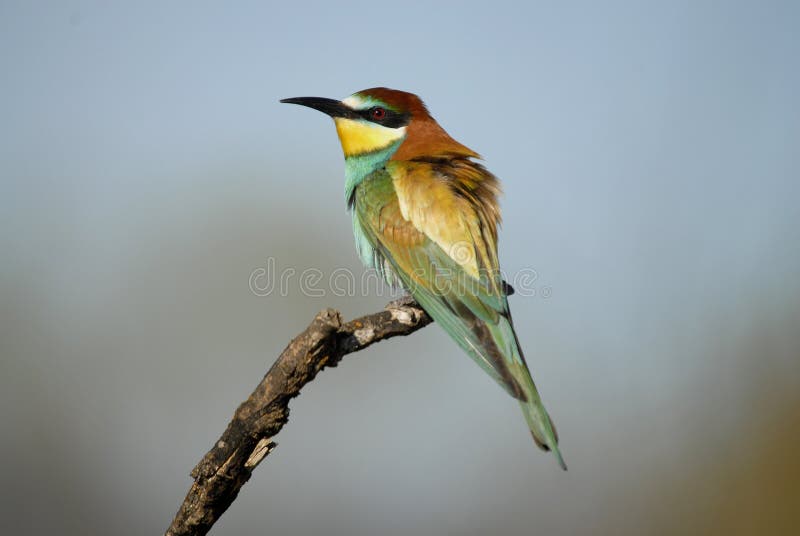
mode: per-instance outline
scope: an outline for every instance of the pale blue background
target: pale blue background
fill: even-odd
[[[359,270],[343,200],[343,162],[332,124],[321,114],[278,103],[279,98],[308,95],[340,98],[365,87],[385,85],[419,93],[452,136],[482,153],[489,168],[505,181],[501,258],[507,272],[532,267],[551,296],[513,297],[512,306],[529,361],[560,432],[569,473],[534,448],[516,405],[434,326],[412,337],[380,344],[324,373],[293,402],[290,425],[277,437],[279,444],[216,528],[214,534],[349,535],[786,534],[800,512],[800,213],[800,9],[796,2],[561,2],[179,3],[5,2],[0,3],[0,457],[4,464],[0,501],[2,534],[157,534],[164,531],[189,485],[188,473],[284,345],[323,306],[338,307],[349,317],[379,309],[386,297],[255,296],[248,290],[248,275],[272,256],[280,267]]]

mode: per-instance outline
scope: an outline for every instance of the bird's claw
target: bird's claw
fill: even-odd
[[[401,297],[388,303],[386,307],[388,309],[404,307],[419,307],[419,306],[415,299],[409,294],[406,294]]]

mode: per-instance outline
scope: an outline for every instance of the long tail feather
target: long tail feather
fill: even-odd
[[[548,414],[544,408],[537,394],[534,396],[530,396],[527,402],[520,402],[521,407],[535,443],[541,448],[546,451],[552,451],[562,469],[566,470],[568,469],[558,446],[558,438],[556,430]]]
[[[500,348],[504,348],[506,356],[512,356],[513,362],[510,366],[511,372],[525,395],[525,400],[520,400],[520,405],[533,438],[538,447],[546,451],[552,451],[562,469],[568,469],[558,446],[558,435],[554,424],[544,406],[530,373],[521,350],[518,339],[509,314],[508,318],[502,318],[497,326],[491,328],[493,338]]]

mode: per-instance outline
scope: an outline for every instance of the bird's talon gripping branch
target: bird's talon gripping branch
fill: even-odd
[[[398,308],[414,306],[418,306],[416,300],[410,294],[406,294],[401,297],[390,302],[386,306],[387,309],[394,309]]]

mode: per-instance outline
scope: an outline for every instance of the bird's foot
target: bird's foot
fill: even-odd
[[[420,307],[416,301],[410,294],[406,294],[401,297],[388,303],[386,306],[387,309],[397,308],[404,307]]]

